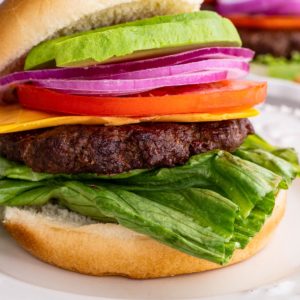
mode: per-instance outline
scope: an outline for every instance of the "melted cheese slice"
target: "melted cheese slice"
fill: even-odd
[[[169,115],[145,117],[138,118],[118,117],[85,116],[73,116],[52,114],[30,110],[24,109],[17,105],[11,105],[7,106],[0,106],[0,134],[16,132],[65,125],[73,125],[77,124],[88,125],[96,125],[117,126],[129,124],[134,124],[144,122],[182,122],[186,123],[193,122],[221,121],[223,120],[247,118],[258,115],[260,113],[255,109],[249,109],[244,111],[221,114],[189,114]]]

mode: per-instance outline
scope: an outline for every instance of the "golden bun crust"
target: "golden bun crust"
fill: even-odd
[[[22,69],[24,61],[24,57],[28,51],[36,45],[45,40],[55,37],[76,32],[83,31],[98,27],[159,15],[172,14],[195,11],[199,9],[202,0],[87,0],[6,0],[0,7],[0,39],[1,43],[0,52],[0,75]]]
[[[68,270],[97,276],[108,275],[117,275],[140,279],[155,278],[206,271],[223,267],[210,262],[190,256],[168,247],[156,241],[115,224],[98,224],[82,225],[74,223],[64,223],[61,219],[57,220],[51,217],[16,208],[7,208],[4,217],[4,224],[6,229],[19,244],[33,255],[46,262]],[[265,247],[284,214],[286,201],[286,192],[281,192],[277,198],[276,206],[272,215],[267,221],[260,232],[244,250],[237,250],[229,265],[248,259]]]

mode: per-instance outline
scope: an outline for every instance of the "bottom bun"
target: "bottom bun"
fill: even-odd
[[[35,211],[31,209],[7,208],[4,215],[4,226],[17,242],[33,255],[46,262],[65,269],[91,275],[116,275],[142,279],[164,277],[205,271],[225,267],[205,260],[196,258],[180,252],[162,244],[148,237],[136,233],[116,224],[97,224],[85,218],[58,208],[52,205],[48,205],[40,211]],[[236,250],[232,259],[228,265],[234,264],[249,258],[261,250],[268,242],[271,236],[284,214],[286,199],[286,192],[281,192],[277,198],[273,214],[267,221],[262,229],[243,250]]]

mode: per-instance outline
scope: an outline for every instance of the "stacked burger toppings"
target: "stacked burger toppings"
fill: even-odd
[[[256,52],[257,56],[256,63],[267,66],[267,74],[271,76],[291,80],[300,80],[300,0],[294,0],[287,1],[279,0],[237,0],[233,1],[223,0],[219,0],[217,7],[218,11],[225,16],[231,19],[238,29],[245,46],[252,49]]]
[[[236,249],[244,248],[259,231],[273,211],[276,197],[281,189],[287,189],[300,170],[294,150],[275,148],[256,135],[248,118],[259,114],[254,107],[265,101],[267,84],[243,80],[249,70],[249,63],[254,55],[253,51],[241,47],[241,40],[234,26],[229,20],[211,12],[203,11],[181,15],[157,17],[93,30],[46,41],[32,49],[25,58],[25,71],[9,74],[0,79],[0,87],[3,104],[0,109],[0,204],[4,206],[43,206],[50,202],[103,223],[113,222],[145,235],[182,252],[220,264],[228,263]]]

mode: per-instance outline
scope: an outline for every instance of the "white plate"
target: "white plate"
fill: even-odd
[[[300,289],[300,236],[298,231],[300,227],[300,203],[299,199],[300,191],[300,180],[296,180],[289,193],[289,199],[287,213],[283,221],[269,246],[256,256],[249,260],[240,264],[220,270],[198,274],[165,279],[141,281],[110,277],[100,278],[85,276],[61,270],[38,261],[18,247],[8,236],[4,231],[0,229],[0,299],[6,300],[23,299],[37,300],[58,299],[66,300],[100,299],[198,299],[202,297],[214,296],[220,299],[236,299],[244,295],[246,290],[248,296],[254,299],[259,299],[274,295],[289,296],[296,295]],[[285,104],[280,106],[268,104],[262,108],[263,114],[254,121],[257,131],[272,142],[285,146],[295,146],[300,153],[300,104],[285,97]],[[273,285],[266,288],[257,288],[269,284]],[[274,285],[277,280],[284,280]]]

